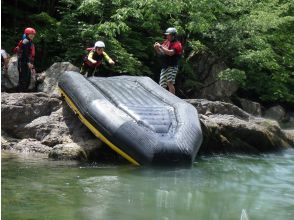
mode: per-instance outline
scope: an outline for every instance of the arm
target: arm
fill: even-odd
[[[88,59],[91,63],[95,64],[97,61],[93,59],[93,57],[94,51],[90,51],[90,53],[88,55]]]
[[[104,58],[108,63],[112,65],[116,63],[110,58],[106,52],[103,52],[103,56]]]
[[[175,50],[173,49],[169,50],[168,48],[164,47],[161,45],[159,47],[164,54],[169,56],[173,56],[175,54]]]
[[[157,54],[162,55],[163,53],[163,52],[160,47],[161,46],[157,41],[154,45],[154,48]]]

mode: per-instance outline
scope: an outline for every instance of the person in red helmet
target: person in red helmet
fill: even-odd
[[[29,27],[24,30],[24,32],[23,39],[19,42],[17,47],[13,50],[16,54],[17,52],[18,60],[19,82],[18,87],[19,92],[27,92],[30,84],[31,74],[35,72],[34,65],[35,51],[35,47],[33,43],[33,40],[36,34],[36,30],[33,28]]]

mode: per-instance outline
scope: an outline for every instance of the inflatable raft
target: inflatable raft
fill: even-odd
[[[86,126],[99,138],[115,151],[132,163],[136,165],[189,165],[193,162],[202,142],[202,134],[197,111],[193,106],[168,92],[148,77],[125,76],[111,77],[106,78],[98,77],[85,78],[80,74],[76,72],[66,72],[60,77],[59,86],[62,95],[68,104]]]

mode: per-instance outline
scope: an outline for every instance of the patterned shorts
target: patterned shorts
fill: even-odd
[[[164,69],[161,70],[160,76],[160,80],[159,84],[164,88],[168,87],[167,86],[167,82],[173,82],[171,83],[175,84],[175,81],[176,75],[178,71],[178,67],[177,66],[175,67],[168,67]]]

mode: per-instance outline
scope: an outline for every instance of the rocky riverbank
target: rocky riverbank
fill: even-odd
[[[56,63],[43,73],[46,77],[44,82],[37,87],[39,92],[31,93],[8,93],[2,92],[1,107],[2,120],[1,123],[1,145],[2,149],[19,151],[24,152],[37,152],[47,154],[50,158],[61,159],[94,160],[102,161],[107,158],[111,158],[115,160],[121,160],[121,158],[113,152],[92,134],[80,121],[58,94],[57,86],[58,78],[65,71],[77,68],[68,63]],[[256,154],[260,153],[277,151],[294,146],[293,130],[283,131],[276,121],[253,116],[233,104],[217,101],[210,101],[203,99],[194,99],[192,100],[185,100],[197,108],[199,114],[204,137],[203,143],[200,149],[200,154],[228,153],[252,153]]]

